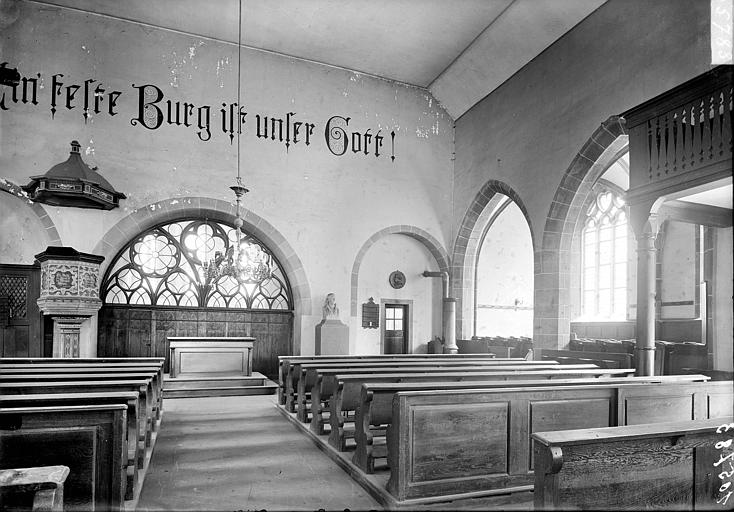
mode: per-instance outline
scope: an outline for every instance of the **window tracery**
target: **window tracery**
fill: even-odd
[[[259,283],[241,283],[229,275],[213,275],[206,271],[206,266],[224,255],[236,240],[235,228],[224,223],[205,220],[184,220],[157,226],[139,235],[122,250],[113,263],[103,284],[101,296],[106,304],[117,304],[279,310],[290,310],[292,302],[289,286],[281,267],[276,263],[272,276]],[[243,233],[242,237],[271,257],[269,249],[249,234]]]
[[[622,320],[626,318],[627,301],[628,229],[627,216],[624,200],[608,188],[602,188],[586,210],[586,219],[582,233],[582,297],[583,317],[590,319]]]

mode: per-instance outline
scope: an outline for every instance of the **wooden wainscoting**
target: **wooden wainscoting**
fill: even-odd
[[[165,372],[169,370],[169,349],[166,337],[183,336],[252,336],[256,340],[253,355],[253,370],[264,374],[271,378],[278,377],[278,355],[292,355],[293,312],[287,311],[269,311],[255,312],[246,310],[154,307],[148,306],[106,305],[99,312],[98,357],[166,357]]]

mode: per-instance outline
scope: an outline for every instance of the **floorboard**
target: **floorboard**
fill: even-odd
[[[379,503],[354,481],[277,411],[273,395],[166,399],[164,416],[158,434],[156,446],[136,509],[141,512],[161,510],[320,510],[381,510]]]

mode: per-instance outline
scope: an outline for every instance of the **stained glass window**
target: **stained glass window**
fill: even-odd
[[[610,190],[602,189],[587,210],[582,242],[583,267],[582,271],[583,307],[583,317],[600,319],[621,320],[626,319],[627,297],[628,228],[627,215],[624,206],[624,201]]]
[[[228,274],[210,278],[204,269],[204,265],[226,254],[230,246],[237,241],[235,228],[224,223],[205,220],[185,220],[157,226],[139,235],[123,248],[109,269],[102,288],[103,301],[108,304],[119,304],[275,310],[292,310],[291,294],[286,277],[277,261],[272,276],[259,283],[240,283]],[[266,246],[250,235],[243,233],[242,238],[269,255],[273,255]]]

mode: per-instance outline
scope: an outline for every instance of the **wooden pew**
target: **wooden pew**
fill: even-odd
[[[0,470],[0,502],[3,510],[42,512],[63,512],[64,508],[63,494],[64,484],[69,472],[68,466],[49,466]]]
[[[468,359],[456,360],[452,358],[427,361],[396,361],[374,362],[305,362],[295,363],[290,366],[289,373],[286,380],[286,409],[290,412],[295,412],[296,407],[293,402],[293,397],[297,397],[298,406],[306,400],[306,396],[316,382],[319,369],[330,369],[345,368],[349,370],[361,370],[365,372],[380,371],[395,371],[400,368],[413,368],[417,371],[428,371],[432,369],[455,367],[468,368],[476,366],[494,366],[498,364],[495,359]],[[525,364],[525,361],[514,361],[519,364]],[[292,385],[297,391],[293,392]],[[551,362],[545,364],[550,366]]]
[[[36,369],[30,368],[21,370],[17,369],[9,370],[0,369],[0,382],[38,381],[51,380],[122,380],[150,378],[154,412],[159,418],[159,410],[162,406],[162,383],[157,372],[149,368],[130,368],[123,371],[118,368],[111,368],[100,367],[96,368],[76,368]]]
[[[569,379],[589,378],[605,380],[616,377],[628,377],[634,375],[635,369],[603,369],[590,365],[558,365],[543,369],[536,367],[497,367],[493,369],[486,367],[470,369],[458,369],[454,368],[433,370],[425,372],[415,372],[403,369],[392,373],[382,372],[373,372],[369,374],[360,374],[358,370],[344,370],[340,373],[332,376],[336,390],[330,398],[329,415],[329,422],[331,429],[329,436],[329,443],[340,451],[346,450],[347,431],[343,427],[348,421],[350,412],[356,411],[360,404],[360,389],[362,384],[380,382],[392,383],[401,382],[464,382],[492,380],[497,381]],[[310,426],[317,435],[324,432],[319,426],[324,422],[323,417],[314,416]]]
[[[156,419],[160,419],[163,403],[163,363],[148,363],[138,364],[126,363],[122,365],[115,363],[86,363],[68,364],[64,363],[38,363],[31,364],[27,363],[5,364],[0,363],[0,376],[53,374],[68,373],[90,374],[100,372],[111,375],[118,374],[140,372],[150,373],[152,378],[151,389],[153,401],[153,409]],[[157,424],[154,422],[152,426],[155,430]]]
[[[556,368],[561,366],[555,362],[542,362],[490,359],[492,360],[468,361],[442,361],[438,363],[431,361],[432,364],[420,364],[399,362],[383,366],[383,364],[364,366],[360,364],[349,364],[325,363],[321,364],[305,363],[301,365],[301,375],[298,379],[297,404],[298,418],[304,422],[308,422],[308,407],[310,402],[312,415],[321,417],[324,403],[328,403],[331,395],[337,387],[334,375],[352,371],[360,373],[376,373],[393,370],[393,368],[438,367],[460,367],[468,369],[478,366],[494,369],[500,367],[509,371],[521,368],[536,369]],[[576,367],[579,368],[594,368],[593,364]],[[309,393],[311,393],[312,399],[308,400]],[[303,403],[307,404],[302,407]]]
[[[377,444],[375,437],[378,428],[384,431],[392,422],[392,403],[396,393],[404,391],[483,389],[496,389],[509,386],[516,387],[584,386],[598,384],[613,386],[635,384],[669,384],[679,382],[707,382],[709,377],[701,375],[689,375],[685,376],[652,376],[609,378],[604,380],[583,378],[575,379],[525,380],[499,381],[480,380],[474,381],[467,379],[461,382],[437,380],[425,382],[419,382],[406,379],[400,382],[379,382],[379,379],[373,379],[369,382],[362,382],[354,422],[354,436],[356,447],[352,462],[363,471],[369,474],[374,473],[375,458],[385,458],[387,453],[385,444]],[[335,447],[346,448],[345,442],[339,439],[339,425],[332,424],[332,433],[328,441]],[[352,399],[344,392],[345,400]],[[345,387],[349,380],[345,379]]]
[[[452,497],[468,493],[474,496],[531,490],[533,465],[530,434],[535,432],[615,426],[620,413],[617,397],[620,387],[636,387],[628,385],[597,385],[584,386],[532,387],[510,387],[493,390],[437,390],[396,393],[393,403],[392,424],[387,431],[389,476],[387,491],[399,501],[439,496]],[[730,408],[734,400],[731,382],[687,382],[666,384],[666,388],[676,387],[680,395],[689,396],[688,410],[695,420],[695,414],[702,409],[696,402],[716,400],[712,395],[724,393]],[[665,403],[656,409],[641,411],[646,422],[657,422],[659,417],[666,418]],[[643,393],[663,386],[645,384],[638,386]],[[669,408],[680,412],[680,404],[674,401]],[[636,421],[627,411],[626,422]]]
[[[645,424],[616,427],[532,433],[535,457],[534,500],[535,510],[613,510],[647,508],[667,510],[731,510],[734,498],[731,493],[734,450],[731,440],[734,429],[734,418],[730,416],[716,419]]]
[[[278,400],[281,405],[286,405],[286,399],[285,390],[287,377],[290,373],[291,364],[302,362],[325,362],[370,361],[379,362],[395,360],[415,361],[426,360],[436,360],[444,358],[451,358],[456,360],[469,358],[473,359],[480,358],[490,359],[495,358],[495,354],[437,354],[430,353],[426,354],[387,354],[365,355],[336,355],[304,356],[278,356],[279,362],[279,381]],[[516,358],[517,361],[522,360],[522,358]],[[295,386],[291,389],[296,389]]]
[[[166,358],[158,357],[107,357],[85,358],[52,358],[30,357],[1,357],[0,363],[28,363],[32,364],[37,363],[48,363],[61,362],[73,364],[98,363],[124,363],[128,362],[135,363],[158,363],[163,364]]]
[[[343,377],[352,374],[366,375],[364,374],[376,375],[399,372],[406,374],[415,373],[435,373],[439,375],[445,373],[451,374],[450,380],[462,380],[464,375],[474,375],[479,374],[498,372],[503,375],[523,373],[527,371],[534,372],[549,371],[553,374],[559,371],[570,373],[580,370],[593,370],[593,377],[610,376],[611,372],[606,370],[602,371],[594,365],[589,364],[577,365],[540,364],[531,362],[523,364],[505,364],[470,366],[451,366],[432,369],[425,367],[394,367],[374,369],[370,368],[317,368],[311,379],[316,381],[311,388],[311,399],[307,400],[309,376],[300,379],[298,394],[298,419],[304,422],[308,421],[309,404],[312,416],[316,421],[311,421],[311,429],[317,434],[323,433],[323,424],[324,402],[331,399],[332,395],[339,390],[339,380],[337,376]],[[351,388],[341,395],[337,402],[340,406],[336,413],[354,409],[349,405],[356,404],[359,396],[359,388],[360,384],[358,380],[352,380],[350,384]],[[619,375],[628,375],[632,373],[632,368],[613,372]],[[343,399],[344,394],[348,395],[347,401]],[[331,410],[330,404],[326,409]]]
[[[561,358],[582,359],[603,361],[613,361],[617,362],[620,368],[630,368],[635,367],[632,354],[625,353],[581,351],[541,349],[536,349],[535,356],[537,360],[561,360]]]
[[[125,493],[125,462],[127,458],[125,442],[126,426],[126,405],[109,405],[13,408],[0,410],[0,469],[49,465],[64,465],[70,468],[64,491],[65,510],[122,510]]]
[[[39,373],[47,372],[49,373],[70,372],[93,373],[103,369],[107,373],[126,372],[136,372],[143,371],[155,373],[154,380],[158,388],[162,389],[164,377],[163,370],[163,363],[159,361],[138,363],[133,362],[111,363],[105,362],[93,363],[89,362],[79,363],[69,363],[68,359],[50,359],[51,362],[23,363],[3,363],[0,358],[0,373],[8,375],[12,374]]]
[[[139,486],[139,471],[143,469],[145,460],[145,436],[146,420],[140,408],[140,395],[136,392],[92,392],[90,393],[69,393],[26,395],[0,395],[0,408],[39,407],[75,405],[93,405],[124,404],[127,408],[127,439],[126,500],[133,500],[133,493]]]
[[[112,392],[127,391],[137,392],[140,396],[143,411],[145,411],[146,425],[145,431],[141,435],[146,447],[151,445],[154,418],[150,389],[151,379],[142,379],[113,381],[65,381],[0,383],[0,394],[11,395],[62,393]]]

